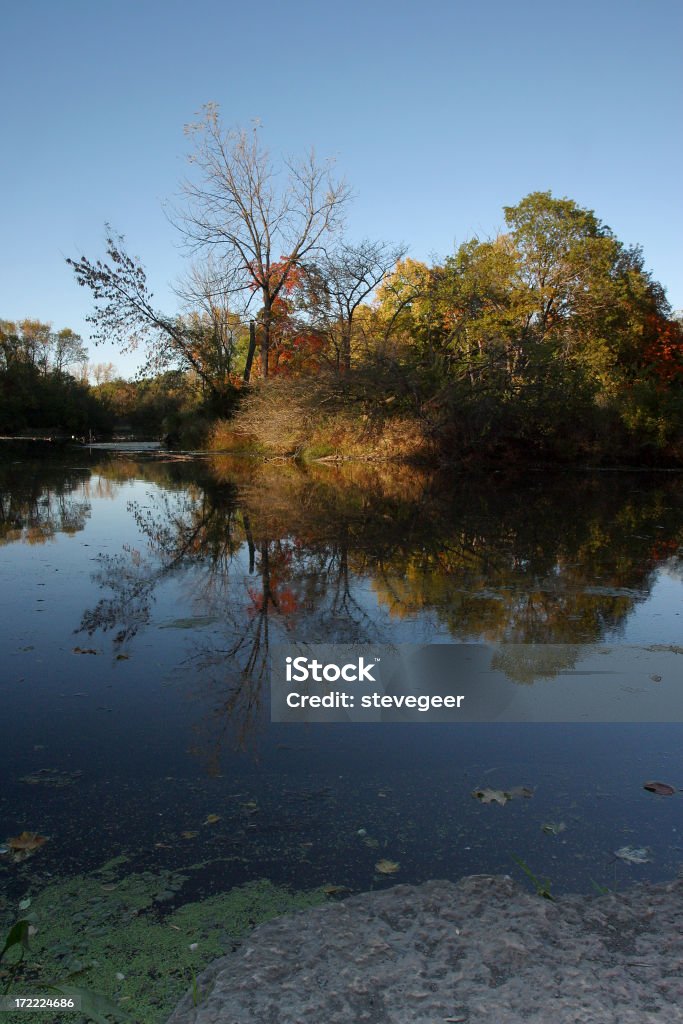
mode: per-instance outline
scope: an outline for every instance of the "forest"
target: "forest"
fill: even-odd
[[[217,107],[208,105],[201,121],[186,130],[193,148],[179,203],[170,214],[185,247],[188,269],[175,288],[178,312],[157,309],[143,262],[129,254],[124,238],[108,227],[104,259],[68,258],[78,283],[92,292],[92,340],[118,343],[122,352],[136,351],[142,363],[138,379],[126,382],[111,372],[93,376],[81,339],[68,329],[57,332],[36,321],[0,322],[0,430],[7,433],[38,427],[164,437],[179,446],[307,458],[396,458],[476,462],[478,458],[679,464],[683,458],[683,322],[648,269],[641,248],[621,241],[593,211],[548,191],[534,191],[503,211],[503,226],[494,236],[464,240],[446,257],[429,263],[410,258],[406,245],[349,237],[344,227],[351,189],[311,153],[298,161],[275,161],[261,143],[259,130],[225,130]]]

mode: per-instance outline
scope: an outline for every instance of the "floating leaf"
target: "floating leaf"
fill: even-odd
[[[73,653],[78,654],[93,655],[97,655],[98,651],[92,648],[82,648],[79,646],[73,648]]]
[[[525,786],[520,786],[505,790],[498,790],[490,788],[485,788],[475,789],[471,795],[482,803],[487,804],[492,803],[505,804],[510,800],[520,798],[531,798],[533,795],[533,789]]]
[[[506,804],[508,800],[507,794],[500,790],[496,790],[488,788],[474,790],[471,795],[485,804],[497,802],[502,805]]]
[[[624,846],[614,852],[616,857],[628,863],[639,864],[649,863],[652,859],[649,855],[650,851],[649,848],[637,848],[628,846]]]
[[[185,839],[192,839],[197,837],[199,833],[196,831],[190,830],[186,830],[181,832],[181,837]]]
[[[675,794],[675,788],[668,784],[652,781],[654,782],[647,782],[643,784],[643,789],[661,796],[670,796]]]
[[[556,836],[565,831],[567,825],[563,822],[549,822],[542,824],[541,828],[544,833],[554,835]]]
[[[214,824],[220,820],[220,816],[214,813],[207,815],[204,824]]]
[[[11,849],[19,851],[33,851],[37,849],[47,841],[47,837],[42,836],[36,833],[27,831],[23,831],[18,837],[12,837],[7,840],[7,843]]]
[[[339,885],[327,885],[323,887],[323,891],[326,895],[331,896],[347,893],[350,891],[347,886]]]
[[[400,863],[386,859],[382,859],[375,864],[376,871],[381,874],[388,875],[397,873],[400,869]]]

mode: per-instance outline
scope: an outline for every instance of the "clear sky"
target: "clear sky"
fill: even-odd
[[[63,259],[65,255],[101,256],[105,220],[128,237],[129,249],[143,260],[159,306],[171,312],[177,305],[170,288],[185,262],[161,204],[175,195],[188,151],[182,128],[208,100],[219,102],[226,126],[262,120],[264,141],[273,152],[299,153],[313,145],[320,157],[332,155],[358,195],[348,219],[350,235],[407,243],[414,258],[443,257],[468,236],[493,234],[503,224],[502,205],[512,205],[530,191],[550,189],[596,211],[623,242],[642,244],[647,265],[664,285],[675,309],[683,307],[681,271],[683,144],[681,133],[683,13],[682,0],[477,0],[348,0],[344,3],[198,0],[191,4],[168,0],[3,0],[0,105],[2,113],[0,319],[35,317],[88,334],[89,294],[78,287]],[[93,361],[112,361],[126,374],[136,363],[105,346],[93,351]]]

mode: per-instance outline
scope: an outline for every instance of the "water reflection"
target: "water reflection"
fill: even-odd
[[[91,472],[85,467],[67,467],[62,464],[39,461],[0,463],[0,544],[23,543],[42,544],[54,539],[57,533],[73,534],[83,529],[91,510],[89,486]]]
[[[147,498],[128,507],[146,543],[100,559],[96,579],[104,593],[98,604],[86,611],[80,627],[90,635],[104,629],[120,650],[152,622],[156,594],[172,580],[193,614],[178,625],[195,630],[185,663],[205,701],[210,694],[213,710],[198,747],[215,767],[226,737],[243,742],[263,717],[265,676],[270,643],[289,638],[312,642],[471,641],[564,645],[533,659],[524,647],[501,654],[498,664],[521,683],[549,677],[572,666],[585,644],[618,638],[639,604],[646,603],[661,567],[675,575],[681,568],[681,481],[676,478],[589,474],[560,478],[452,480],[402,467],[356,465],[336,469],[217,458],[198,467],[180,463],[145,463],[141,473],[157,485]],[[123,479],[127,464],[115,461],[98,467],[98,474]]]
[[[645,489],[641,480],[579,476],[572,480],[539,480],[526,485],[470,481],[444,487],[444,480],[403,469],[307,469],[223,460],[210,463],[199,481],[175,491],[157,491],[150,506],[131,505],[130,510],[148,542],[148,551],[130,550],[103,562],[98,582],[114,594],[84,616],[84,629],[119,627],[118,640],[128,639],[148,620],[149,606],[159,582],[192,566],[201,571],[206,612],[234,620],[237,611],[231,575],[240,574],[243,590],[238,616],[243,632],[260,651],[269,640],[269,621],[277,617],[279,628],[308,640],[379,640],[374,604],[399,621],[431,616],[453,640],[558,644],[595,642],[616,633],[637,605],[648,598],[658,569],[664,566],[674,575],[682,570],[681,484],[676,478]]]
[[[614,849],[633,842],[658,848],[652,876],[673,873],[679,843],[668,816],[679,806],[641,791],[644,779],[674,780],[681,735],[645,727],[393,726],[270,726],[265,675],[270,645],[281,640],[389,643],[475,641],[518,643],[501,654],[520,685],[570,669],[586,644],[632,639],[636,623],[639,643],[675,643],[680,603],[683,481],[674,475],[584,474],[516,480],[442,476],[389,466],[308,467],[237,460],[130,459],[82,454],[77,463],[6,464],[2,470],[3,568],[10,581],[3,618],[8,656],[0,686],[0,769],[8,783],[0,839],[30,828],[52,837],[41,862],[50,873],[132,851],[145,863],[177,866],[216,858],[214,889],[265,876],[300,885],[334,882],[359,889],[375,884],[373,867],[380,854],[402,863],[400,882],[512,869],[511,850],[572,888],[610,882]],[[471,798],[475,786],[535,786],[535,797],[496,811]],[[20,780],[44,770],[82,774],[74,786],[52,792]],[[556,841],[540,828],[546,822],[565,821],[568,827]],[[38,526],[51,545],[21,543]],[[201,824],[214,811],[222,817],[215,829]],[[359,829],[380,845],[368,847]]]

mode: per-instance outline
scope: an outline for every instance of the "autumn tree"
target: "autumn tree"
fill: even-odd
[[[53,369],[60,373],[64,372],[68,368],[87,361],[88,353],[81,336],[69,328],[64,328],[52,335],[50,362]]]
[[[429,336],[430,326],[434,321],[433,299],[434,291],[434,270],[423,262],[407,257],[398,260],[392,272],[386,275],[376,291],[376,304],[385,339],[396,335],[409,337],[414,340]]]
[[[18,363],[32,367],[44,376],[52,372],[62,374],[71,366],[87,359],[87,352],[81,337],[68,327],[56,332],[52,330],[52,324],[28,317],[18,322],[0,321],[0,361],[6,368]]]
[[[316,330],[327,338],[334,368],[344,374],[350,373],[357,315],[362,304],[366,302],[405,255],[405,246],[391,246],[383,242],[365,239],[356,243],[342,241],[332,250],[323,254],[321,259],[308,269],[303,281],[304,305]]]
[[[638,247],[624,245],[591,210],[582,208],[572,200],[555,198],[548,192],[536,192],[527,196],[517,205],[504,210],[518,264],[518,283],[522,300],[528,307],[524,328],[524,337],[548,342],[557,358],[583,365],[604,386],[615,374],[620,375],[639,365],[642,355],[643,331],[649,317],[667,317],[670,310],[663,289],[645,269],[642,252]]]
[[[206,105],[201,122],[187,126],[186,131],[195,144],[189,160],[197,173],[183,181],[184,204],[173,216],[190,250],[206,258],[211,253],[235,302],[247,309],[256,295],[259,299],[261,375],[267,377],[275,314],[273,306],[295,268],[314,261],[338,229],[350,192],[346,184],[333,178],[331,162],[319,163],[312,150],[304,159],[274,162],[261,144],[256,126],[252,131],[224,129],[215,103]]]

